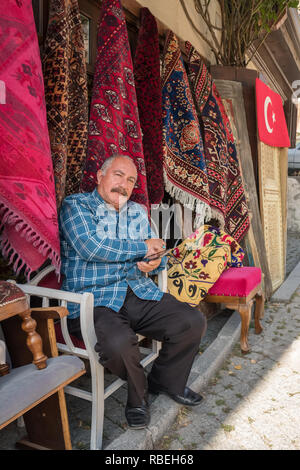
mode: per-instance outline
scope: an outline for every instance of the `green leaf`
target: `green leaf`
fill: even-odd
[[[218,250],[214,249],[216,250],[213,250],[209,253],[208,258],[209,259],[211,259],[216,252]]]

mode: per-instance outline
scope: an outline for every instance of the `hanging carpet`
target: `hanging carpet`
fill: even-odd
[[[65,196],[79,192],[83,166],[86,154],[88,118],[88,100],[85,55],[78,0],[50,0],[49,20],[43,55],[43,65],[48,124],[54,171],[57,205],[59,208]]]
[[[31,0],[0,2],[0,72],[2,93],[0,98],[0,193],[1,247],[3,256],[8,258],[16,273],[25,265],[25,274],[29,277],[31,272],[37,270],[49,257],[58,272],[60,267],[60,251],[53,171],[46,117],[43,79],[38,42]]]
[[[239,241],[243,238],[249,229],[250,221],[234,139],[229,120],[218,92],[206,67],[200,56],[190,43],[186,42],[186,49],[188,60],[189,77],[199,116],[203,122],[204,134],[205,160],[209,184],[210,202],[212,210],[212,216],[217,218],[226,232]]]
[[[200,222],[210,217],[209,196],[209,189],[204,156],[203,144],[198,120],[190,89],[188,80],[177,38],[172,31],[168,31],[163,55],[162,74],[163,125],[164,149],[164,169],[165,187],[168,193],[184,205],[187,205],[196,212],[196,221]]]
[[[106,158],[115,154],[126,155],[130,156],[134,161],[138,171],[138,179],[132,195],[131,199],[148,207],[148,201],[147,184],[140,125],[139,120],[135,87],[132,62],[125,19],[120,0],[104,0],[101,9],[97,41],[98,49],[94,77],[89,128],[87,155],[83,174],[82,191],[92,191],[96,185],[96,174]]]
[[[149,200],[150,204],[159,204],[162,200],[164,195],[163,172],[162,103],[160,73],[159,46],[159,39],[156,21],[148,8],[141,8],[140,13],[140,25],[136,51],[134,59],[134,74],[140,122],[143,136],[143,147],[147,178],[147,184]]]

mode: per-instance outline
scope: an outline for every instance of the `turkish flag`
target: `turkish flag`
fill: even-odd
[[[277,147],[289,147],[290,143],[281,96],[272,90],[264,83],[260,80],[256,78],[256,98],[257,120],[259,137],[261,141],[270,146]]]

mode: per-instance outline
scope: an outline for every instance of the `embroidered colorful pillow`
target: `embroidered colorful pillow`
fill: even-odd
[[[168,255],[168,292],[180,301],[188,303],[193,306],[197,306],[205,296],[209,290],[227,267],[241,267],[244,256],[244,252],[235,239],[218,228],[208,225],[204,225],[194,232]]]

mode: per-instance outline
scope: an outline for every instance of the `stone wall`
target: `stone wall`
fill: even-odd
[[[197,32],[193,29],[189,22],[181,5],[179,0],[122,0],[122,6],[138,16],[140,7],[147,7],[158,21],[158,28],[160,33],[170,28],[175,33],[177,37],[183,41],[189,41],[202,56],[208,60],[212,64],[216,63],[214,55],[210,48],[205,41],[201,39]],[[195,9],[193,0],[189,0],[184,3],[195,25],[205,36],[210,38],[208,28]],[[221,25],[221,15],[218,0],[211,0],[209,7],[212,23],[220,27]],[[219,40],[221,39],[221,31],[216,34]]]
[[[296,232],[300,232],[300,176],[296,177],[288,177],[288,200],[287,211],[288,209],[287,216],[287,227],[288,231]]]

